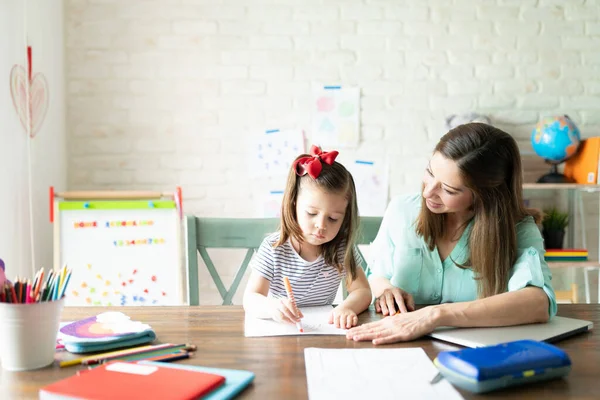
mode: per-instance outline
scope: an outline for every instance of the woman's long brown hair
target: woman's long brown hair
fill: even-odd
[[[473,226],[468,238],[470,256],[464,265],[458,266],[472,269],[478,282],[478,297],[486,297],[505,292],[508,286],[509,274],[517,256],[517,247],[516,224],[528,216],[533,216],[537,223],[542,216],[538,210],[525,208],[523,200],[521,156],[516,141],[508,133],[489,125],[481,123],[469,123],[454,128],[441,138],[434,151],[439,153],[447,159],[455,161],[460,171],[463,184],[473,192]],[[416,230],[424,239],[431,251],[435,248],[437,240],[446,234],[445,227],[446,215],[429,212],[423,197],[421,210],[416,223]]]
[[[333,240],[321,246],[323,257],[326,263],[335,267],[341,272],[345,266],[349,269],[351,280],[356,279],[356,270],[357,266],[354,256],[354,249],[356,241],[356,235],[359,222],[357,201],[355,185],[352,176],[341,163],[335,162],[331,165],[322,162],[322,170],[319,176],[315,179],[308,175],[298,176],[294,168],[290,169],[282,203],[280,225],[280,239],[274,246],[281,246],[291,237],[301,244],[304,240],[301,229],[297,221],[296,210],[296,201],[303,186],[312,184],[329,193],[340,193],[344,194],[348,202],[340,230]],[[338,253],[340,246],[345,243],[344,260],[338,260]],[[311,157],[307,153],[295,158]]]

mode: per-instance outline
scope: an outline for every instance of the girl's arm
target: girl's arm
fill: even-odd
[[[549,302],[547,294],[539,287],[530,286],[519,290],[500,294],[468,302],[450,303],[426,307],[413,312],[400,314],[354,328],[348,332],[347,337],[356,341],[372,340],[374,344],[383,344],[416,339],[431,332],[439,326],[466,327],[485,327],[506,326],[546,322],[549,318]]]
[[[294,314],[294,309],[288,299],[279,299],[267,297],[270,285],[270,281],[254,271],[252,271],[243,296],[243,306],[246,312],[258,318],[268,319],[271,318],[279,322],[286,322],[295,324],[302,316],[301,314],[298,319]]]
[[[350,310],[351,310],[358,315],[362,312],[367,309],[372,299],[372,292],[365,274],[362,268],[357,265],[356,278],[347,286],[348,295],[344,301],[339,305]]]

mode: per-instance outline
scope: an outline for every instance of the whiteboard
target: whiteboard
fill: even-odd
[[[185,288],[186,275],[183,271],[181,221],[174,201],[166,200],[149,201],[145,200],[127,201],[56,201],[55,238],[55,269],[66,265],[73,270],[66,294],[66,306],[118,306],[175,305],[185,304],[186,293]]]

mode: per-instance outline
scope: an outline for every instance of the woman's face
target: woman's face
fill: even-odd
[[[426,200],[427,208],[432,212],[437,214],[450,213],[460,213],[467,212],[473,204],[473,196],[472,191],[465,186],[462,181],[459,169],[455,162],[444,157],[440,153],[436,152],[432,157],[424,175],[423,183],[423,196]]]

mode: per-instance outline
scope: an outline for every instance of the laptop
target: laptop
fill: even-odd
[[[464,328],[442,327],[438,328],[428,335],[433,338],[471,348],[487,346],[519,340],[528,339],[549,342],[554,342],[576,334],[589,331],[593,328],[593,323],[589,321],[555,316],[546,323],[502,327],[480,328]]]

